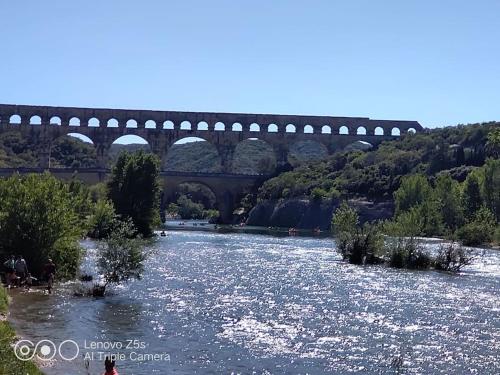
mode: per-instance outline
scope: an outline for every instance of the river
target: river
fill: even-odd
[[[396,270],[380,266],[357,266],[346,264],[334,250],[333,240],[326,238],[280,237],[246,234],[221,234],[206,232],[170,231],[168,237],[159,237],[147,262],[144,279],[116,288],[105,298],[72,297],[73,284],[59,285],[52,296],[37,291],[17,293],[11,306],[11,320],[19,335],[35,343],[47,338],[57,345],[70,338],[78,344],[78,351],[67,342],[60,348],[66,358],[79,354],[73,361],[62,361],[58,355],[44,371],[49,375],[87,374],[83,356],[91,357],[89,374],[102,374],[103,364],[99,357],[103,351],[122,355],[116,366],[121,374],[274,374],[371,373],[492,374],[500,372],[500,251],[477,250],[478,261],[458,275],[429,271]],[[83,242],[88,249],[85,267],[91,267],[96,250],[94,242]],[[109,350],[92,349],[92,345],[107,345]]]

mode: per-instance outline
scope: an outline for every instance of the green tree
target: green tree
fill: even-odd
[[[394,194],[396,206],[396,215],[403,211],[408,211],[411,207],[419,205],[427,199],[429,199],[431,192],[430,186],[426,177],[417,173],[416,175],[411,175],[403,178],[400,187]]]
[[[468,220],[472,220],[477,211],[479,210],[482,205],[482,199],[481,195],[480,182],[477,173],[470,173],[467,177],[464,183],[462,193],[462,204],[465,216]]]
[[[482,191],[484,198],[485,205],[490,209],[495,216],[498,222],[500,219],[500,159],[488,159],[483,167]]]
[[[488,155],[489,155],[495,158],[499,158],[500,156],[500,128],[497,127],[489,132],[487,138],[487,142],[486,147]]]
[[[140,279],[143,271],[143,263],[146,257],[143,251],[143,242],[135,231],[132,222],[129,220],[120,223],[105,241],[101,242],[99,246],[100,248],[97,264],[104,278],[104,284],[95,286],[94,291],[94,295],[104,295],[106,288],[109,284],[119,284],[134,279]]]
[[[328,198],[328,194],[324,189],[320,188],[315,188],[311,191],[310,196],[310,200],[313,202],[317,203],[321,202],[324,198]]]
[[[418,206],[416,206],[421,217],[421,220],[423,227],[422,231],[425,236],[438,236],[442,235],[444,231],[443,218],[439,203],[434,197],[432,192],[430,197],[423,202]]]
[[[204,206],[200,203],[194,202],[184,195],[181,195],[178,199],[176,205],[177,205],[178,213],[182,219],[202,219],[204,212]]]
[[[454,231],[463,224],[463,214],[460,199],[460,186],[458,182],[452,179],[450,175],[447,174],[438,176],[436,180],[436,186],[434,190],[435,196],[438,202],[444,223],[449,230]]]
[[[147,237],[151,236],[153,232],[153,227],[159,220],[159,160],[155,155],[141,151],[134,153],[122,153],[113,168],[111,177],[108,183],[108,197],[113,203],[116,213],[124,219],[128,218],[132,219],[134,225],[142,236]]]
[[[115,228],[118,224],[118,218],[115,212],[113,205],[110,201],[104,200],[99,200],[95,205],[91,216],[89,220],[89,230],[88,234],[90,238],[99,239],[108,238],[112,233]]]
[[[91,214],[93,208],[91,192],[88,186],[81,181],[77,179],[76,175],[68,182],[68,188],[72,198],[75,210],[78,214],[82,222],[86,222]]]
[[[392,220],[385,222],[383,228],[385,233],[390,236],[395,237],[405,237],[414,238],[419,236],[423,234],[424,226],[419,207],[418,206],[410,209],[401,213],[396,217]]]
[[[34,174],[23,176],[16,175],[0,181],[0,252],[4,257],[10,254],[20,254],[26,259],[30,272],[39,276],[48,258],[52,258],[58,268],[57,277],[62,278],[70,278],[75,276],[79,264],[81,253],[78,241],[85,232],[84,224],[80,216],[76,211],[75,198],[69,189],[68,185],[58,180],[50,174],[46,173],[41,175]]]

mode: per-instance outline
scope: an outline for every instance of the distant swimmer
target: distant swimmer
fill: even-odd
[[[160,234],[160,236],[165,237],[167,236],[165,232],[166,231],[162,231]]]
[[[49,294],[53,293],[52,292],[53,285],[56,271],[56,267],[52,260],[48,258],[48,262],[44,267],[44,273],[47,280],[47,289]]]

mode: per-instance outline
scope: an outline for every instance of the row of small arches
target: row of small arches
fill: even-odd
[[[41,125],[42,121],[40,116],[35,115],[30,117],[29,125]],[[100,127],[100,120],[94,117],[88,120],[87,125],[90,127]],[[114,128],[119,127],[118,119],[112,118],[106,121],[107,127]],[[180,130],[194,130],[191,123],[187,121],[180,122]],[[21,124],[21,117],[18,115],[12,115],[9,119],[9,124]],[[207,122],[202,121],[197,124],[196,129],[200,131],[208,130],[209,126]],[[297,133],[297,128],[292,123],[285,126],[285,133]],[[367,128],[360,126],[351,134],[362,135],[367,135]],[[271,124],[267,126],[267,133],[277,133],[279,129],[277,124]],[[54,125],[61,125],[61,117],[54,116],[49,119],[49,124]],[[138,128],[138,122],[133,119],[129,119],[126,123],[126,128]],[[226,125],[221,122],[217,122],[214,126],[214,131],[226,131]],[[80,119],[76,117],[72,117],[69,121],[69,126],[81,126]],[[231,130],[239,132],[243,131],[243,125],[237,122],[231,125]],[[157,123],[153,120],[149,120],[145,122],[145,128],[152,129],[156,129]],[[256,123],[252,123],[249,128],[250,132],[261,132],[261,126]],[[332,128],[327,125],[323,125],[320,134],[332,134]],[[310,125],[305,125],[302,130],[306,134],[314,134],[314,128]],[[346,126],[339,127],[339,134],[344,135],[350,134],[350,129]],[[163,123],[163,129],[174,129],[174,123],[168,120]],[[381,127],[376,127],[374,131],[374,135],[385,135],[385,130]],[[395,127],[391,129],[391,136],[400,136],[400,128]],[[407,132],[417,132],[412,127]]]

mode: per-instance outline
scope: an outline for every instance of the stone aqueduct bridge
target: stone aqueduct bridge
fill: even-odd
[[[222,166],[223,174],[183,173],[161,172],[165,177],[164,189],[168,193],[173,192],[178,184],[185,182],[197,182],[205,184],[214,191],[224,220],[226,220],[240,193],[257,182],[258,176],[238,176],[230,172],[236,147],[241,142],[250,138],[257,138],[272,146],[278,166],[286,164],[291,145],[300,141],[314,141],[331,153],[357,141],[365,141],[375,146],[385,140],[393,139],[410,131],[423,131],[422,125],[415,121],[375,120],[361,117],[344,117],[194,112],[60,107],[0,104],[0,132],[15,131],[35,139],[43,146],[38,167],[47,169],[51,147],[57,139],[70,133],[77,133],[89,137],[95,145],[98,165],[96,170],[80,171],[81,177],[88,181],[100,179],[106,172],[108,153],[114,141],[123,135],[136,135],[147,141],[152,151],[160,157],[163,167],[169,149],[179,140],[188,137],[198,137],[210,142],[218,151]],[[58,171],[58,175],[62,176],[70,171]],[[9,173],[3,170],[0,175]]]

